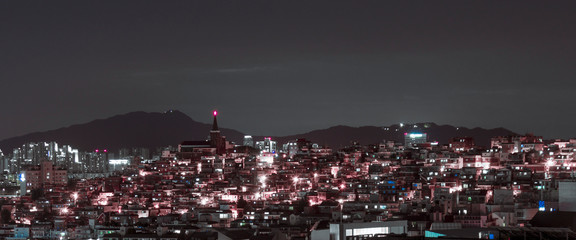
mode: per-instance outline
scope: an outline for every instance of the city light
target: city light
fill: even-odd
[[[571,112],[576,83],[576,1],[342,1],[205,1],[95,1],[67,4],[56,1],[3,1],[0,5],[0,94],[3,105],[0,123],[0,239],[85,240],[155,239],[172,240],[222,239],[327,240],[442,239],[576,239],[576,112]]]
[[[507,208],[517,210],[513,199],[531,196],[550,196],[549,191],[557,191],[561,195],[560,187],[550,187],[552,179],[561,183],[573,175],[576,140],[551,146],[542,145],[512,144],[506,138],[499,144],[499,138],[493,139],[494,147],[476,152],[461,139],[457,139],[451,144],[430,144],[425,133],[404,133],[404,140],[415,140],[366,146],[356,146],[335,150],[298,140],[298,144],[292,142],[284,148],[272,146],[269,137],[259,146],[267,146],[265,151],[243,152],[228,143],[229,150],[220,152],[210,141],[197,141],[188,143],[191,148],[180,147],[164,151],[152,160],[142,160],[137,157],[104,159],[98,162],[95,152],[59,155],[52,151],[55,156],[70,156],[67,163],[76,164],[76,155],[103,164],[110,170],[115,166],[123,166],[112,174],[94,173],[94,178],[79,178],[70,183],[67,171],[50,162],[12,175],[24,197],[40,186],[48,186],[43,194],[51,195],[64,192],[70,196],[64,203],[50,203],[59,208],[59,215],[77,219],[84,214],[99,215],[99,224],[106,225],[106,221],[123,221],[133,225],[141,218],[173,216],[187,224],[192,224],[189,219],[199,222],[210,222],[228,228],[251,225],[256,227],[267,226],[271,223],[298,221],[274,212],[283,209],[300,214],[300,218],[306,219],[308,213],[319,214],[333,223],[357,220],[362,223],[394,221],[387,217],[402,211],[428,219],[436,204],[447,206],[433,210],[443,214],[455,214],[453,221],[462,224],[466,217],[485,213],[469,206],[476,204],[491,207],[495,198],[512,197]],[[54,198],[30,203],[29,213],[37,212]],[[557,211],[561,197],[544,207],[539,206],[537,211]],[[17,211],[20,219],[16,219],[19,224],[26,219],[34,219],[34,215]],[[344,214],[344,203],[350,203],[350,207],[359,213]],[[509,218],[506,224],[517,226],[524,223]],[[372,232],[371,226],[355,232]],[[339,216],[327,213],[339,209]],[[482,223],[474,223],[474,227],[487,227]],[[536,200],[526,200],[532,204],[536,206]],[[39,179],[40,174],[45,174],[46,179]],[[57,183],[47,180],[60,178]],[[45,143],[31,146],[50,146]],[[538,154],[539,150],[548,154]],[[272,149],[278,153],[267,152]],[[107,156],[116,156],[110,152]]]

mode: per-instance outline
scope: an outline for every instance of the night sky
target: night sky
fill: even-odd
[[[291,1],[53,1],[15,1],[0,1],[0,139],[77,124],[138,110],[154,112],[178,109],[198,121],[210,123],[213,108],[220,111],[219,125],[255,135],[287,135],[338,125],[360,126],[365,125],[385,126],[401,122],[432,122],[469,127],[504,127],[520,133],[532,132],[547,138],[576,137],[575,103],[576,77],[576,1]]]

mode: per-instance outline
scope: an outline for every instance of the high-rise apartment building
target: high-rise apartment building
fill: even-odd
[[[267,137],[263,140],[265,141],[257,141],[256,144],[256,148],[257,148],[262,151],[265,152],[275,153],[277,149],[277,143],[276,141],[272,141],[270,137]]]
[[[22,184],[25,184],[27,191],[34,189],[42,188],[48,185],[63,185],[67,184],[68,177],[67,174],[67,170],[58,166],[55,166],[52,162],[48,161],[43,161],[40,165],[30,166],[20,174],[20,180]]]

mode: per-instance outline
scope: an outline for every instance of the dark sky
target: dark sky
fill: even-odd
[[[238,1],[0,1],[0,139],[37,131],[57,128],[138,110],[149,111],[181,110],[197,121],[210,122],[212,108],[221,111],[220,125],[256,135],[285,135],[342,124],[354,126],[369,125],[383,126],[403,122],[431,122],[469,127],[505,127],[521,133],[530,132],[552,138],[576,137],[576,114],[574,108],[576,85],[576,1],[333,1]]]

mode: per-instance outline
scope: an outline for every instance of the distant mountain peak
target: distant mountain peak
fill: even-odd
[[[94,120],[90,122],[43,132],[37,132],[7,139],[0,141],[0,148],[6,152],[10,152],[13,148],[18,147],[27,142],[48,142],[52,141],[73,146],[82,150],[88,150],[98,148],[106,148],[113,151],[123,148],[141,147],[152,148],[162,147],[171,145],[174,146],[182,141],[189,140],[205,140],[207,137],[211,128],[211,124],[197,122],[182,112],[175,110],[171,110],[164,112],[150,112],[138,111],[117,115],[107,118]],[[222,133],[230,140],[239,142],[243,138],[244,134],[231,129],[221,128]]]

